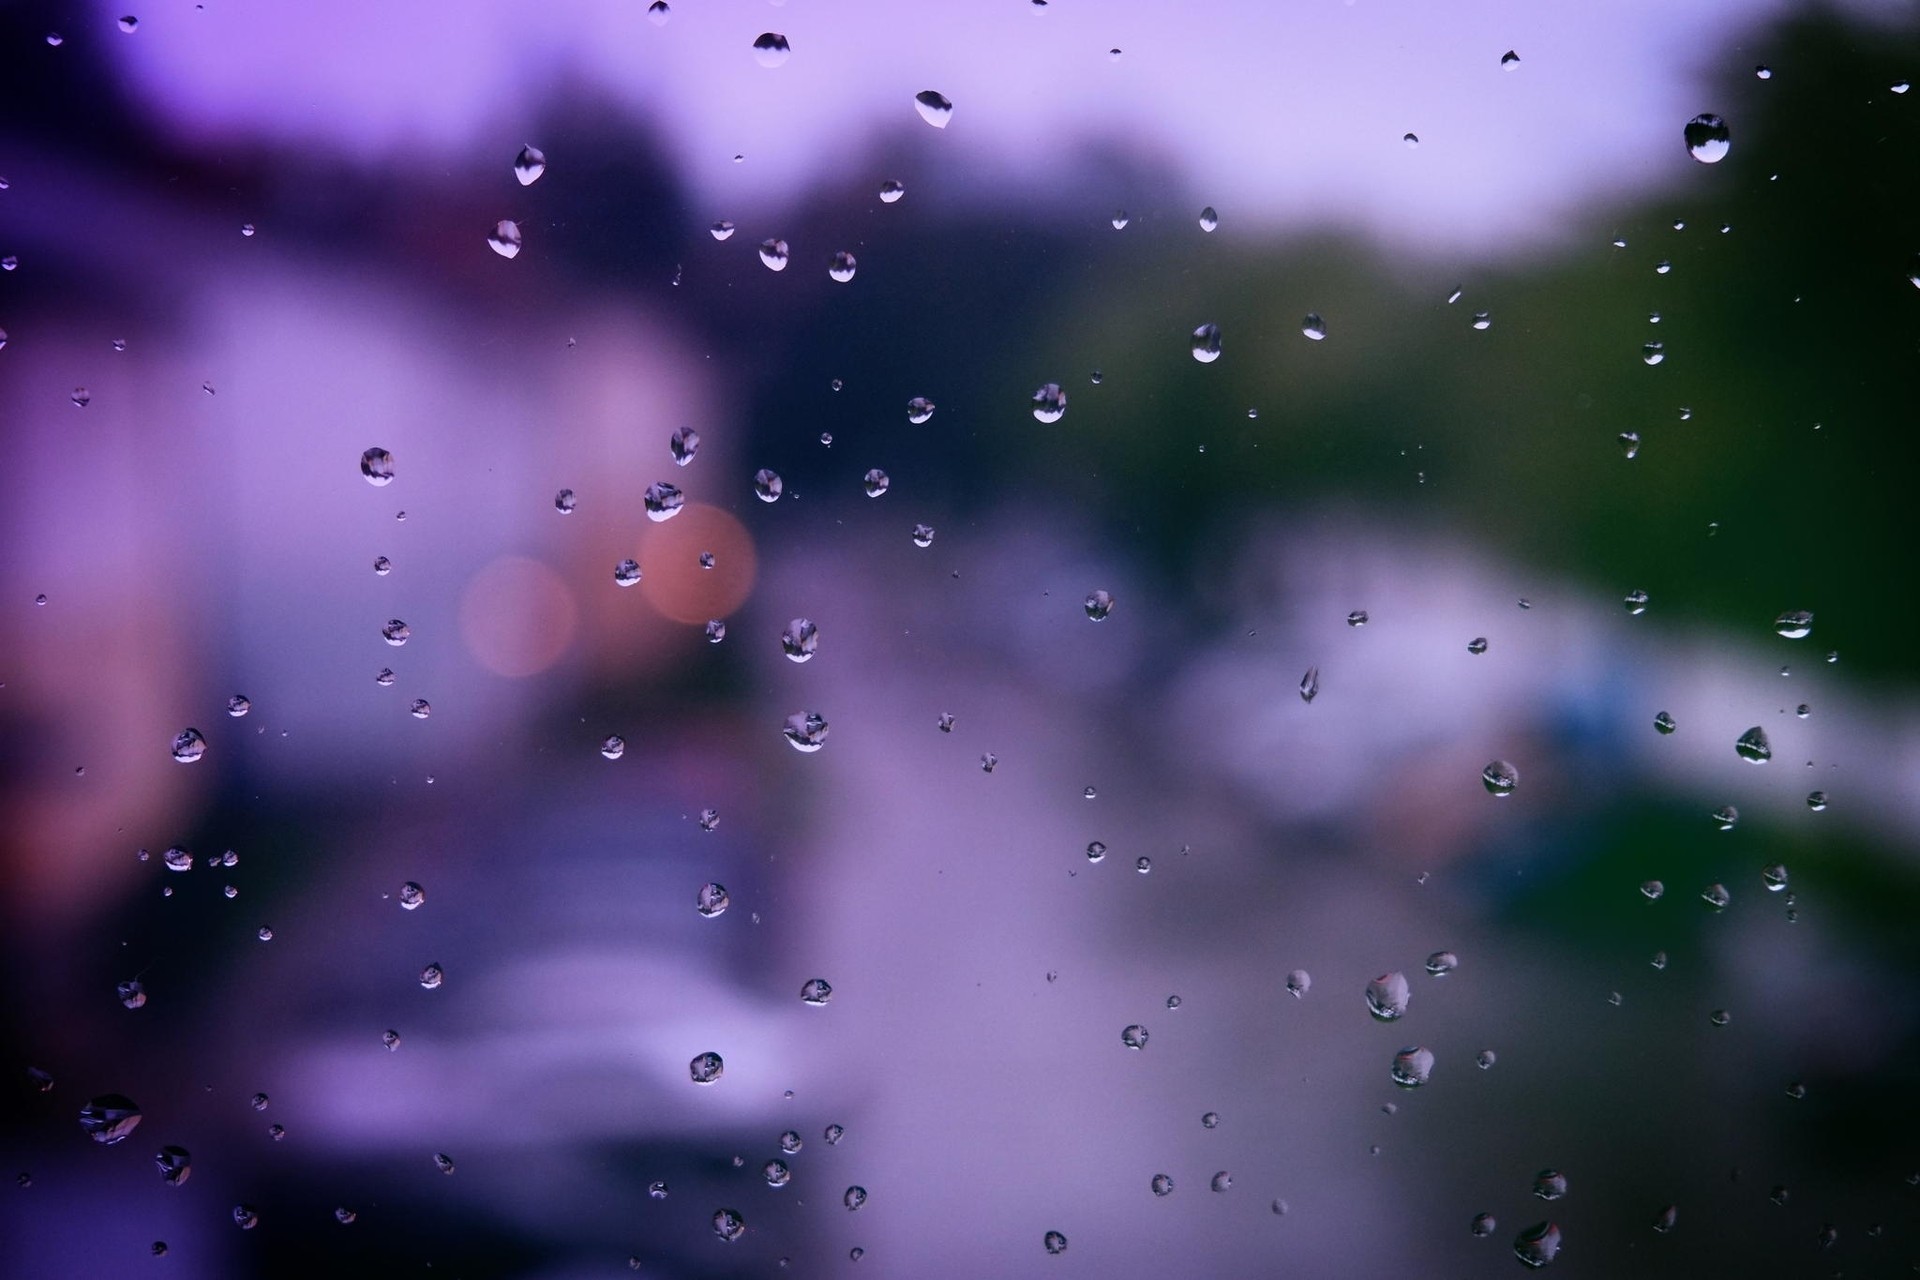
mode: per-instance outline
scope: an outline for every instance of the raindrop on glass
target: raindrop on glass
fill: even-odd
[[[903,184],[896,180],[889,179],[882,183],[878,193],[881,201],[890,204],[899,201],[904,195],[906,190]]]
[[[1318,313],[1309,313],[1303,318],[1301,330],[1304,336],[1311,340],[1318,341],[1324,340],[1328,334],[1324,320]]]
[[[1058,1231],[1047,1231],[1043,1239],[1044,1248],[1049,1255],[1063,1254],[1068,1249],[1068,1241],[1066,1236]]]
[[[1191,351],[1194,359],[1202,363],[1210,363],[1216,361],[1221,353],[1221,337],[1219,327],[1211,322],[1195,328],[1191,337]]]
[[[1296,999],[1302,998],[1311,988],[1311,978],[1308,972],[1302,969],[1296,969],[1289,973],[1286,980],[1286,991]]]
[[[380,629],[385,642],[394,647],[404,646],[410,638],[411,634],[410,628],[404,621],[397,619],[392,619]]]
[[[181,731],[173,737],[171,744],[171,753],[174,760],[181,763],[192,763],[201,759],[208,748],[205,739],[197,729],[189,727]]]
[[[1726,805],[1715,810],[1710,816],[1720,830],[1724,832],[1733,830],[1738,823],[1739,815],[1737,808],[1731,805]]]
[[[911,538],[915,545],[923,549],[930,546],[936,533],[932,527],[923,523],[915,525],[911,532]]]
[[[1667,712],[1663,710],[1657,714],[1654,720],[1654,726],[1661,735],[1669,735],[1675,732],[1677,724],[1673,717]]]
[[[624,558],[616,564],[613,575],[616,584],[622,587],[629,587],[638,583],[642,580],[643,575],[638,562],[630,558]]]
[[[1727,155],[1730,149],[1730,130],[1721,116],[1703,112],[1688,121],[1683,130],[1685,145],[1694,159],[1705,164],[1717,163]]]
[[[862,1207],[866,1202],[868,1194],[864,1187],[855,1185],[848,1187],[843,1195],[843,1203],[847,1210],[855,1211]]]
[[[1395,1084],[1405,1088],[1418,1087],[1428,1082],[1434,1062],[1434,1055],[1427,1048],[1415,1046],[1401,1049],[1394,1057],[1390,1069],[1390,1075]]]
[[[141,1121],[142,1114],[138,1106],[130,1099],[120,1094],[107,1094],[95,1097],[82,1107],[78,1118],[81,1128],[94,1142],[103,1145],[114,1145],[128,1137]]]
[[[1711,908],[1717,911],[1723,909],[1730,904],[1731,898],[1730,891],[1722,884],[1716,882],[1705,887],[1701,894],[1702,900]]]
[[[1397,970],[1382,975],[1369,982],[1365,995],[1368,1008],[1374,1018],[1381,1021],[1397,1020],[1405,1014],[1410,996],[1410,988],[1404,974]]]
[[[1517,771],[1514,766],[1504,760],[1494,760],[1485,767],[1481,776],[1485,788],[1490,794],[1500,797],[1508,796],[1516,789],[1518,778]]]
[[[763,502],[770,503],[777,502],[784,492],[784,482],[778,474],[770,469],[763,468],[755,472],[753,479],[753,486],[756,497]]]
[[[1036,390],[1032,397],[1032,408],[1033,416],[1042,423],[1056,423],[1063,417],[1066,406],[1066,396],[1061,387],[1054,383],[1047,383]]]
[[[369,483],[376,487],[383,487],[392,482],[394,475],[393,457],[386,449],[376,447],[364,450],[360,462],[360,471]]]
[[[823,746],[829,731],[828,723],[818,711],[801,711],[787,717],[783,729],[784,736],[795,749],[804,753],[816,752]]]
[[[522,186],[527,186],[538,180],[544,173],[546,168],[546,159],[543,152],[530,145],[525,145],[519,152],[513,164],[514,175]]]
[[[1149,1039],[1149,1033],[1145,1027],[1139,1024],[1131,1024],[1124,1028],[1121,1034],[1122,1043],[1129,1049],[1139,1050],[1145,1047]]]
[[[714,918],[724,913],[730,904],[730,897],[725,887],[716,881],[702,886],[696,895],[696,908],[701,917]]]
[[[786,36],[779,33],[768,32],[762,34],[754,41],[752,46],[755,59],[761,67],[774,68],[786,62],[791,52],[790,44]]]
[[[830,278],[837,282],[850,282],[856,274],[857,263],[854,255],[845,251],[838,251],[833,255],[829,267]]]
[[[1513,1248],[1516,1256],[1523,1264],[1531,1268],[1544,1267],[1556,1258],[1561,1246],[1561,1232],[1557,1225],[1550,1222],[1542,1222],[1524,1230],[1515,1239]]]
[[[790,257],[788,244],[783,239],[769,238],[761,243],[758,250],[758,257],[768,269],[776,272],[783,271],[787,265]]]
[[[517,223],[511,220],[500,220],[487,238],[487,243],[496,253],[504,258],[513,259],[521,250],[523,240],[521,231]]]
[[[1310,704],[1314,699],[1319,691],[1318,670],[1317,666],[1308,669],[1301,678],[1298,688],[1300,696],[1304,702]]]
[[[1094,590],[1087,595],[1084,601],[1084,611],[1089,619],[1096,622],[1106,619],[1110,614],[1114,606],[1114,597],[1106,590]]]
[[[703,1052],[689,1061],[689,1074],[693,1083],[700,1085],[709,1085],[719,1080],[724,1073],[724,1062],[719,1054],[712,1052]]]
[[[738,1241],[745,1233],[746,1225],[744,1217],[736,1209],[722,1208],[715,1211],[711,1220],[712,1230],[722,1240],[729,1243]]]
[[[932,90],[925,90],[915,95],[915,109],[922,119],[934,127],[944,129],[949,123],[953,110],[953,104],[941,94]]]
[[[1430,954],[1425,963],[1426,973],[1435,976],[1441,976],[1453,972],[1459,965],[1458,957],[1451,951],[1441,950]]]
[[[915,397],[908,402],[907,413],[910,422],[917,425],[926,423],[932,417],[936,407],[935,403],[924,397]]]
[[[804,1003],[814,1006],[824,1006],[831,1000],[833,993],[831,985],[824,979],[814,978],[806,981],[801,989],[800,997]]]

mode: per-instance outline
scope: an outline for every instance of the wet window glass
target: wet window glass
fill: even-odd
[[[0,1271],[9,1276],[861,1276],[1908,1275],[1917,1264],[1915,917],[1920,915],[1913,409],[1920,389],[1920,27],[1908,5],[1263,3],[572,0],[557,4],[27,3],[0,11],[0,719],[5,1001]]]

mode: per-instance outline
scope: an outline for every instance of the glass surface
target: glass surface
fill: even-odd
[[[585,0],[300,6],[211,0],[147,9],[25,2],[0,10],[0,703],[4,1032],[0,1273],[10,1277],[1101,1276],[1892,1276],[1916,1267],[1920,707],[1913,416],[1920,394],[1920,27],[1908,5],[1259,3]]]

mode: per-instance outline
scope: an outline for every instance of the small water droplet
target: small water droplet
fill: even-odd
[[[770,270],[776,272],[783,271],[787,266],[790,256],[788,243],[779,238],[769,238],[761,243],[758,250],[758,255],[763,264]]]
[[[381,633],[384,639],[390,646],[397,647],[405,646],[411,635],[410,627],[401,619],[390,619],[382,628]]]
[[[1454,972],[1458,967],[1458,957],[1451,951],[1441,950],[1430,954],[1425,963],[1427,973],[1434,976],[1442,976]]]
[[[1645,591],[1638,588],[1627,593],[1623,598],[1624,605],[1630,615],[1638,616],[1644,613],[1649,602],[1649,594]]]
[[[724,886],[715,881],[702,886],[696,896],[696,909],[701,916],[707,918],[715,918],[724,913],[730,904],[730,896]]]
[[[1114,597],[1106,590],[1098,589],[1089,593],[1084,600],[1084,610],[1087,617],[1096,622],[1104,620],[1110,615],[1115,603]]]
[[[1773,892],[1779,892],[1786,889],[1789,881],[1788,871],[1784,865],[1779,863],[1774,863],[1763,868],[1761,874],[1763,882],[1767,890]]]
[[[445,978],[444,970],[439,963],[430,963],[421,970],[418,981],[421,987],[430,990],[436,989],[443,985]]]
[[[1221,1116],[1217,1112],[1207,1111],[1201,1118],[1202,1127],[1210,1130],[1218,1127],[1221,1121]]]
[[[1510,50],[1500,57],[1500,65],[1503,70],[1511,71],[1517,68],[1521,60],[1517,52]]]
[[[401,1041],[401,1035],[395,1030],[389,1029],[382,1034],[382,1042],[385,1048],[390,1052],[396,1051]]]
[[[1484,637],[1476,637],[1468,642],[1467,648],[1470,654],[1478,656],[1488,651],[1488,640]]]
[[[1497,1221],[1493,1214],[1483,1212],[1475,1216],[1470,1223],[1470,1233],[1477,1238],[1484,1238],[1491,1235],[1497,1228]]]
[[[1221,337],[1219,328],[1216,324],[1206,323],[1194,329],[1191,338],[1191,352],[1195,360],[1202,363],[1211,363],[1217,360],[1221,353]]]
[[[171,741],[171,754],[173,759],[183,764],[196,762],[204,756],[208,745],[199,730],[189,727],[176,734]]]
[[[1395,1084],[1405,1088],[1417,1088],[1428,1082],[1434,1063],[1434,1056],[1430,1050],[1419,1046],[1402,1048],[1394,1057],[1390,1069],[1390,1075]]]
[[[364,451],[360,460],[360,469],[363,476],[374,487],[383,487],[391,483],[394,478],[393,456],[386,449],[375,447]]]
[[[1673,717],[1668,712],[1663,710],[1657,714],[1654,720],[1654,726],[1661,735],[1669,735],[1675,732],[1677,724]]]
[[[726,624],[721,619],[711,619],[705,624],[704,631],[706,638],[710,644],[717,644],[723,641],[727,632]]]
[[[865,1188],[857,1185],[848,1187],[843,1195],[843,1204],[848,1211],[857,1211],[867,1202],[868,1194]]]
[[[102,1145],[115,1145],[128,1137],[141,1121],[142,1114],[138,1105],[124,1095],[104,1094],[93,1098],[80,1109],[79,1122],[82,1129],[95,1143]],[[52,1084],[49,1076],[48,1087]]]
[[[137,980],[122,981],[116,985],[116,995],[120,1003],[129,1010],[139,1009],[145,1005],[148,997],[143,984]]]
[[[1643,344],[1642,349],[1642,358],[1644,363],[1650,366],[1657,365],[1663,362],[1665,356],[1663,343],[1659,341],[1650,341]]]
[[[739,1211],[729,1208],[719,1208],[712,1216],[711,1223],[714,1233],[722,1240],[728,1243],[738,1242],[747,1230],[745,1218]]]
[[[778,1159],[769,1159],[763,1167],[762,1174],[769,1187],[779,1188],[784,1187],[791,1181],[791,1171],[786,1162]]]
[[[1049,1231],[1044,1234],[1043,1242],[1046,1252],[1050,1255],[1057,1255],[1062,1254],[1068,1249],[1068,1241],[1066,1236],[1058,1231]]]
[[[1149,1039],[1149,1032],[1145,1027],[1139,1024],[1131,1024],[1124,1028],[1121,1034],[1122,1043],[1129,1049],[1140,1050],[1145,1047]]]
[[[652,25],[661,26],[668,21],[671,15],[671,8],[666,0],[653,0],[647,10],[647,16]]]
[[[1765,763],[1771,759],[1772,753],[1770,742],[1763,727],[1756,725],[1744,732],[1737,740],[1735,746],[1736,752],[1742,759],[1755,763]]]
[[[613,575],[616,584],[622,587],[630,587],[640,582],[644,576],[638,562],[630,558],[625,558],[616,563]]]
[[[839,251],[834,254],[829,266],[829,275],[834,281],[843,283],[851,281],[855,277],[857,266],[855,256],[849,252]]]
[[[911,532],[911,539],[916,546],[924,549],[930,546],[935,536],[935,530],[930,526],[923,523],[914,526]]]
[[[1731,898],[1730,891],[1722,884],[1715,882],[1706,886],[1701,893],[1702,900],[1711,908],[1717,911],[1723,909],[1730,904]]]
[[[1286,980],[1286,991],[1296,999],[1302,998],[1311,988],[1311,978],[1308,972],[1302,969],[1296,969],[1289,973]]]
[[[1346,620],[1348,625],[1353,628],[1357,628],[1365,626],[1370,621],[1368,612],[1364,610],[1355,610],[1348,614]]]
[[[1318,341],[1324,340],[1327,335],[1327,329],[1324,321],[1319,314],[1310,312],[1303,318],[1301,330],[1304,336],[1311,340]]]
[[[1303,675],[1299,684],[1299,693],[1304,703],[1311,704],[1319,690],[1318,670],[1317,666],[1308,669]]]
[[[1175,1188],[1174,1180],[1170,1175],[1163,1173],[1156,1173],[1150,1181],[1150,1187],[1154,1195],[1158,1197],[1164,1197],[1171,1194]]]
[[[897,180],[889,179],[882,182],[878,195],[881,201],[889,204],[898,202],[906,192],[905,186]]]
[[[1518,776],[1517,771],[1513,765],[1503,760],[1493,760],[1484,768],[1481,777],[1486,790],[1491,794],[1498,797],[1510,796],[1517,786]]]
[[[1117,210],[1111,220],[1111,225],[1116,231],[1125,229],[1129,222],[1129,216],[1125,210]]]
[[[1543,1267],[1554,1261],[1561,1247],[1562,1234],[1558,1226],[1550,1222],[1542,1222],[1526,1229],[1516,1236],[1513,1247],[1516,1257],[1525,1265],[1531,1268]]]
[[[710,1085],[718,1081],[724,1073],[724,1062],[719,1054],[709,1051],[697,1055],[689,1061],[689,1074],[692,1082],[698,1085]]]
[[[1487,330],[1491,324],[1490,313],[1483,311],[1473,313],[1472,327],[1477,330]]]

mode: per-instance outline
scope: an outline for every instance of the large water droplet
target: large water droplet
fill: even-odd
[[[915,109],[923,120],[934,127],[944,129],[949,123],[953,110],[953,103],[941,94],[932,90],[925,90],[915,95]]]
[[[1776,618],[1774,625],[1777,634],[1785,638],[1794,639],[1803,639],[1809,635],[1812,628],[1814,617],[1810,611],[1798,610],[1785,612]]]
[[[521,186],[527,186],[538,180],[546,171],[546,159],[543,152],[530,145],[525,145],[514,160],[513,171]]]
[[[1434,1062],[1434,1056],[1430,1050],[1419,1046],[1405,1047],[1395,1054],[1390,1069],[1390,1075],[1394,1083],[1404,1088],[1413,1088],[1421,1086],[1428,1082]]]
[[[521,251],[523,240],[520,228],[514,220],[500,220],[487,238],[487,243],[496,253],[505,258],[512,259]]]
[[[1049,1231],[1044,1234],[1043,1242],[1046,1252],[1050,1255],[1057,1255],[1062,1254],[1068,1249],[1068,1239],[1064,1234],[1058,1231]]]
[[[1513,765],[1503,760],[1493,760],[1485,767],[1481,776],[1485,788],[1490,794],[1501,797],[1509,796],[1517,787],[1518,777],[1517,771]]]
[[[418,882],[408,881],[403,884],[398,893],[398,903],[404,909],[410,911],[418,909],[425,902],[425,895],[423,887]]]
[[[906,189],[902,183],[896,180],[890,179],[882,183],[878,193],[881,201],[889,204],[897,202],[905,195]]]
[[[663,522],[678,514],[684,505],[684,495],[678,487],[670,483],[662,481],[650,484],[643,494],[643,502],[648,518],[655,522]]]
[[[718,1081],[724,1073],[724,1063],[720,1054],[709,1051],[696,1055],[689,1063],[689,1072],[692,1082],[699,1085],[709,1085]]]
[[[848,1186],[843,1196],[843,1204],[848,1211],[857,1211],[867,1202],[868,1194],[864,1187],[858,1185]]]
[[[123,1095],[108,1094],[95,1097],[82,1107],[79,1117],[80,1128],[97,1144],[112,1145],[123,1141],[140,1123],[142,1114],[137,1104]]]
[[[1709,113],[1702,113],[1689,120],[1682,131],[1688,152],[1698,161],[1707,164],[1717,163],[1727,155],[1730,149],[1730,131],[1722,117]]]
[[[1205,232],[1210,233],[1217,229],[1219,222],[1218,214],[1212,206],[1206,206],[1200,213],[1198,222],[1201,229]]]
[[[752,46],[755,59],[762,67],[775,68],[786,62],[791,52],[790,44],[786,36],[780,33],[766,32],[757,37]]]
[[[182,1185],[191,1176],[191,1154],[186,1148],[174,1145],[168,1145],[162,1147],[155,1157],[155,1163],[164,1184],[176,1187]]]
[[[857,266],[855,256],[849,252],[839,251],[834,254],[829,266],[829,277],[837,282],[849,282],[855,277]]]
[[[1144,1049],[1149,1040],[1149,1032],[1145,1027],[1139,1024],[1131,1024],[1124,1028],[1121,1034],[1123,1044],[1128,1048],[1134,1050]]]
[[[908,402],[907,413],[910,422],[917,425],[926,423],[933,416],[936,406],[934,402],[924,397],[915,397]]]
[[[176,734],[171,741],[171,752],[173,759],[181,763],[192,763],[201,759],[208,748],[204,737],[197,729],[189,727]]]
[[[1221,352],[1221,338],[1219,326],[1208,322],[1196,328],[1191,335],[1191,351],[1194,359],[1202,363],[1210,363],[1218,359]]]
[[[1762,726],[1757,725],[1750,728],[1739,737],[1735,745],[1737,754],[1743,759],[1756,763],[1764,763],[1771,759],[1772,753],[1769,739]]]
[[[715,881],[702,886],[696,896],[696,909],[701,916],[707,918],[714,918],[724,913],[730,904],[730,896],[724,886]]]
[[[828,723],[822,715],[815,711],[795,712],[786,719],[783,731],[786,738],[795,749],[804,753],[816,752],[823,746],[829,731]]]
[[[776,502],[784,493],[784,482],[778,474],[770,469],[763,468],[755,472],[753,479],[753,485],[756,497],[767,503]]]
[[[402,619],[390,619],[381,629],[382,638],[391,646],[396,647],[404,646],[410,638],[411,633],[410,628]]]
[[[809,618],[794,618],[787,626],[781,636],[781,647],[786,656],[796,663],[805,663],[815,654],[818,641],[818,628]]]
[[[641,568],[633,558],[625,558],[617,562],[614,571],[614,580],[618,586],[629,587],[640,582],[643,576]]]
[[[800,997],[804,1003],[814,1006],[824,1006],[832,999],[833,989],[825,979],[815,978],[806,981],[801,988]]]
[[[875,468],[870,470],[863,476],[863,487],[867,497],[876,498],[885,494],[890,486],[890,479],[885,471]]]
[[[376,487],[383,487],[391,483],[394,478],[393,457],[386,449],[375,447],[364,450],[360,462],[360,471],[369,483]]]
[[[1328,334],[1325,322],[1319,314],[1309,312],[1302,321],[1302,334],[1311,340],[1318,341],[1324,340]]]
[[[789,247],[783,239],[769,238],[761,243],[758,250],[758,257],[768,269],[777,272],[784,270],[789,260]]]
[[[1410,988],[1404,974],[1398,971],[1391,971],[1376,978],[1368,984],[1365,995],[1368,1008],[1373,1017],[1382,1021],[1393,1021],[1405,1015],[1410,997]]]
[[[1056,423],[1063,417],[1066,406],[1066,394],[1057,383],[1046,383],[1036,390],[1032,397],[1032,408],[1033,416],[1042,423]]]
[[[712,1229],[717,1236],[724,1241],[730,1243],[738,1241],[746,1232],[746,1221],[739,1211],[729,1208],[722,1208],[715,1211],[711,1219]]]
[[[1087,595],[1084,602],[1084,611],[1089,619],[1097,622],[1105,619],[1110,615],[1115,603],[1114,597],[1106,590],[1094,590]]]
[[[1544,1267],[1556,1258],[1561,1246],[1561,1232],[1557,1225],[1550,1222],[1542,1222],[1526,1229],[1515,1238],[1513,1249],[1516,1256],[1522,1263],[1531,1268]]]
[[[1175,1188],[1174,1180],[1170,1175],[1163,1173],[1154,1174],[1149,1185],[1154,1195],[1164,1197],[1171,1194]]]
[[[1286,980],[1286,988],[1289,994],[1297,999],[1302,998],[1311,988],[1311,978],[1308,972],[1302,969],[1297,969],[1290,972]]]

